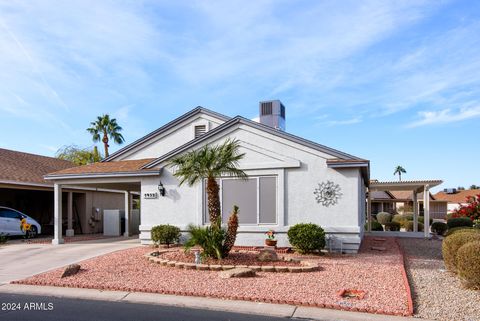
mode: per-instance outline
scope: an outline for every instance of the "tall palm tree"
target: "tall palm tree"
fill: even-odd
[[[198,150],[194,150],[171,160],[170,165],[176,168],[174,175],[180,179],[179,185],[187,183],[190,187],[206,178],[207,182],[207,188],[208,208],[211,227],[221,227],[221,214],[219,188],[216,178],[223,176],[229,176],[243,178],[248,177],[242,170],[238,169],[239,161],[246,155],[243,153],[239,153],[239,141],[227,139],[222,145],[211,146],[207,145]]]
[[[109,139],[112,139],[115,143],[120,144],[124,143],[124,139],[120,131],[122,131],[122,127],[119,126],[115,118],[110,119],[109,114],[105,114],[96,118],[98,119],[91,123],[91,127],[86,129],[92,136],[94,142],[102,141],[104,145],[105,154],[105,158],[109,156],[108,150],[109,144]]]
[[[399,177],[399,181],[401,181],[401,177],[402,173],[406,173],[406,171],[402,166],[398,165],[395,169],[395,170],[393,174],[393,175],[397,175],[398,173]]]

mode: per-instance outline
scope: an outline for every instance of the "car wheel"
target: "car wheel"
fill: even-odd
[[[37,227],[32,225],[29,231],[28,232],[28,238],[35,238],[37,236],[38,232]]]

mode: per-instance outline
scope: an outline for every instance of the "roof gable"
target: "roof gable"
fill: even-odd
[[[460,190],[453,194],[448,194],[443,191],[438,192],[434,195],[435,199],[439,200],[443,200],[448,202],[451,203],[466,203],[466,198],[469,197],[473,196],[480,195],[480,189],[472,189],[468,190]]]
[[[191,119],[197,117],[201,114],[207,115],[214,118],[218,119],[220,121],[225,122],[229,120],[229,117],[221,114],[199,106],[171,121],[154,131],[140,138],[110,155],[101,162],[107,162],[115,160],[115,159],[132,151],[136,148],[142,145],[151,140],[155,140],[159,136],[178,125]]]
[[[269,126],[256,122],[250,120],[240,116],[237,116],[233,118],[202,136],[183,145],[160,157],[146,165],[142,168],[152,168],[165,161],[190,149],[193,149],[202,145],[206,141],[213,137],[218,136],[230,129],[241,124],[244,125],[255,128],[262,131],[288,140],[324,153],[343,160],[352,160],[364,162],[369,162],[354,156],[334,149],[279,130],[273,128]]]

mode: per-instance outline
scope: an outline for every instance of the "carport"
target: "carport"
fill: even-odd
[[[413,234],[419,235],[418,228],[418,224],[419,208],[417,200],[418,200],[418,194],[423,192],[424,200],[423,199],[424,213],[424,231],[423,235],[425,238],[429,238],[430,223],[429,225],[430,215],[430,196],[429,189],[439,185],[444,182],[441,180],[419,180],[390,182],[370,181],[370,185],[368,189],[367,202],[368,232],[372,232],[371,228],[372,216],[371,196],[371,192],[378,191],[412,191],[413,195],[413,205],[414,203],[413,212],[414,219],[413,222],[414,228]],[[394,231],[389,233],[395,233]],[[407,232],[401,232],[402,234]]]
[[[114,190],[124,192],[125,216],[125,231],[124,236],[131,236],[130,225],[132,206],[132,196],[134,193],[139,194],[141,191],[141,181],[143,177],[160,176],[160,170],[144,170],[140,169],[144,164],[151,161],[151,159],[144,159],[142,160],[133,160],[112,162],[98,163],[77,167],[71,168],[46,175],[45,179],[54,182],[54,238],[51,243],[58,245],[64,243],[62,235],[63,206],[62,193],[62,189],[73,187]],[[71,197],[68,198],[67,217],[68,227],[66,233],[69,236],[72,232],[72,210]]]

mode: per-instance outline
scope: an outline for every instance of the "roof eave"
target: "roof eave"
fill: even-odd
[[[145,171],[123,172],[101,173],[86,173],[64,174],[51,174],[44,176],[44,180],[55,180],[70,179],[93,178],[100,178],[123,177],[137,177],[156,176],[160,175],[160,170],[150,171]]]

